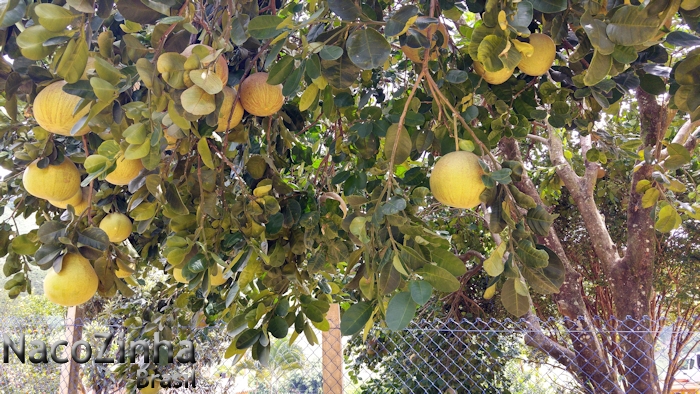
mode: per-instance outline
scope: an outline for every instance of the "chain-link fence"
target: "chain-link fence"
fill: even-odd
[[[310,345],[305,334],[298,336],[295,341],[271,339],[262,363],[251,358],[248,354],[225,358],[232,340],[224,326],[194,328],[188,327],[163,327],[154,322],[144,324],[136,319],[121,321],[70,321],[54,317],[14,320],[0,318],[0,332],[3,337],[3,361],[0,365],[0,393],[45,393],[68,392],[103,393],[134,393],[137,382],[157,377],[161,384],[181,387],[162,388],[160,393],[239,393],[244,394],[303,393],[585,393],[601,391],[588,389],[575,362],[565,366],[544,352],[533,347],[533,338],[541,335],[565,349],[575,349],[571,339],[581,335],[595,335],[607,350],[604,358],[618,387],[625,387],[624,374],[620,372],[625,358],[619,339],[631,332],[616,321],[594,320],[594,330],[577,333],[578,322],[567,320],[536,320],[532,317],[521,320],[425,321],[413,322],[407,329],[395,332],[375,327],[366,337],[340,337],[339,327],[332,326],[327,333],[313,332],[320,344]],[[695,325],[677,321],[654,322],[644,320],[636,326],[649,328],[639,331],[639,337],[652,339],[657,379],[655,393],[700,393],[700,334]],[[75,366],[74,389],[67,390],[71,364],[61,364],[70,350],[63,339],[79,349],[73,357],[86,361]],[[22,336],[25,341],[25,364],[19,360]],[[73,330],[81,331],[82,343],[78,344]],[[151,350],[148,358],[141,352],[146,345]],[[172,363],[169,359],[168,344],[172,344]],[[156,340],[163,341],[154,353],[153,348]],[[92,349],[91,357],[87,360],[87,343]]]

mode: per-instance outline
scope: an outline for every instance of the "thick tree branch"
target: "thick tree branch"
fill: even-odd
[[[592,148],[591,134],[580,138],[581,144],[582,155],[585,161],[585,174],[582,181],[582,185],[584,186],[584,192],[587,194],[593,195],[594,189],[596,182],[599,168],[601,168],[599,164],[595,162],[591,162],[586,159],[587,152]]]
[[[549,133],[549,147],[550,159],[556,167],[557,173],[569,191],[582,217],[592,244],[597,256],[602,261],[605,272],[609,274],[611,269],[620,259],[616,246],[611,238],[604,220],[599,211],[595,201],[592,187],[587,187],[586,179],[582,179],[576,174],[571,166],[564,157],[562,141],[556,132],[550,128]]]
[[[683,145],[690,151],[694,150],[697,143],[698,134],[700,134],[700,119],[694,122],[687,120],[680,129],[672,141],[672,143],[675,143]],[[668,157],[668,153],[667,149],[663,149],[660,156],[660,160],[663,160]]]
[[[578,374],[578,369],[575,362],[575,353],[561,345],[545,335],[537,317],[530,311],[524,318],[525,322],[528,326],[528,330],[525,336],[525,344],[541,351],[550,356],[567,368],[571,368],[574,373]]]

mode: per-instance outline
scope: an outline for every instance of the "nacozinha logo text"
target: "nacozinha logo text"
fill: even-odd
[[[138,355],[142,356],[145,363],[149,362],[152,354],[154,358],[160,355],[164,356],[163,349],[167,352],[168,363],[173,363],[174,348],[172,342],[165,340],[160,341],[160,333],[155,333],[153,342],[146,340],[141,340],[130,342],[127,347],[123,337],[117,338],[117,350],[113,353],[109,351],[114,337],[113,333],[104,334],[96,333],[94,338],[103,339],[102,344],[98,351],[94,361],[98,363],[126,363],[126,358],[131,363],[135,363]],[[50,345],[40,340],[34,340],[29,343],[30,348],[27,357],[32,364],[49,363],[49,358],[55,363],[62,364],[70,361],[63,354],[68,342],[64,340],[57,341]],[[22,334],[17,342],[13,341],[8,335],[3,333],[3,363],[9,363],[10,353],[14,353],[21,363],[25,363],[25,334]],[[92,346],[87,341],[81,340],[73,343],[70,349],[70,356],[73,361],[80,364],[86,363],[91,360],[93,353]],[[180,363],[195,363],[195,347],[191,340],[183,340],[178,343],[179,350],[175,358]],[[114,357],[109,356],[116,355],[116,362]]]

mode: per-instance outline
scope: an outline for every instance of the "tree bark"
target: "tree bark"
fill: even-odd
[[[658,377],[654,360],[653,337],[651,330],[651,300],[653,289],[653,272],[657,246],[654,219],[655,206],[644,208],[642,204],[642,194],[636,192],[636,187],[640,180],[652,180],[653,165],[645,161],[638,164],[638,169],[633,175],[629,193],[629,204],[627,210],[627,243],[624,257],[615,263],[611,271],[611,287],[616,315],[620,320],[620,334],[628,393],[659,393]],[[657,98],[638,88],[636,94],[638,99],[643,147],[648,152],[652,149],[657,149],[665,134],[666,116],[666,108],[658,103]]]

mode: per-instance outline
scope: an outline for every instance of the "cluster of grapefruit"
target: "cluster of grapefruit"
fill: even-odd
[[[240,86],[240,97],[234,88],[225,86],[228,79],[228,69],[226,61],[221,55],[211,62],[202,64],[207,68],[211,67],[224,86],[223,101],[218,114],[217,132],[222,132],[237,126],[241,121],[245,111],[257,116],[269,116],[280,110],[284,102],[281,85],[271,85],[267,83],[268,74],[263,72],[255,73],[244,79]],[[46,200],[55,207],[66,209],[71,205],[76,215],[83,215],[90,202],[88,186],[81,188],[81,174],[79,168],[66,156],[61,162],[47,163],[39,159],[29,164],[23,175],[23,186],[30,195]],[[39,92],[33,103],[35,121],[45,130],[58,135],[79,137],[91,132],[88,123],[71,134],[72,129],[90,110],[90,105],[79,107],[81,98],[64,91],[65,81],[52,82]],[[79,305],[89,300],[97,290],[99,280],[90,262],[78,254],[70,253],[63,256],[61,271],[50,270],[44,282],[44,290],[48,299],[60,305],[69,306]],[[100,221],[99,226],[113,243],[121,243],[131,235],[133,226],[131,219],[122,213],[109,213]],[[139,175],[144,168],[140,159],[130,161],[121,156],[116,159],[114,170],[105,176],[105,180],[113,185],[122,186],[127,185]],[[217,286],[225,282],[221,268],[217,266],[217,271],[211,275],[211,285]],[[174,269],[173,276],[179,282],[186,283],[179,269]],[[186,48],[181,54],[189,59],[196,44]],[[87,79],[87,70],[94,67],[94,58],[90,58],[83,79]],[[192,80],[185,74],[185,86],[193,86]],[[126,277],[128,273],[116,270],[117,277]],[[210,54],[215,53],[213,48],[206,46]],[[167,136],[169,144],[174,142]],[[84,285],[75,286],[76,282]]]

